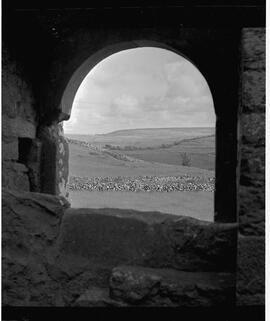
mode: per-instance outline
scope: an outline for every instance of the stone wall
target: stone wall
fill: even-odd
[[[98,213],[92,210],[64,210],[68,205],[64,199],[52,195],[24,192],[31,191],[66,196],[68,148],[60,123],[41,123],[31,85],[26,79],[26,65],[23,70],[19,63],[15,61],[4,46],[3,51],[2,87],[3,137],[3,186],[10,190],[3,192],[3,305],[121,305],[145,302],[150,305],[158,303],[170,306],[198,304],[202,305],[232,303],[223,298],[233,297],[236,250],[236,226],[232,223],[217,223],[206,224],[188,219],[148,222],[139,213],[124,213],[130,217],[121,217],[121,211],[115,209],[115,213]],[[237,305],[264,305],[264,206],[265,84],[265,30],[261,28],[244,28],[242,32],[239,55],[241,61],[240,80],[241,109],[239,113],[239,153],[240,159],[238,195],[239,231],[238,236]],[[225,207],[222,212],[226,212],[231,222],[234,215]],[[183,288],[176,282],[176,278],[188,282]],[[229,97],[228,93],[221,91],[219,99]],[[237,110],[237,101],[227,109]],[[224,284],[224,280],[230,280],[228,289]],[[202,60],[207,57],[207,49],[204,55],[199,55]],[[67,62],[60,56],[60,60],[63,65]],[[224,185],[223,174],[219,187]],[[189,47],[191,53],[198,47]],[[232,185],[231,179],[227,179],[228,186]],[[236,57],[232,53],[229,63]],[[222,36],[216,47],[223,42]],[[49,66],[55,61],[46,61]],[[220,194],[226,194],[221,187]],[[225,82],[230,79],[228,72]],[[30,290],[25,296],[25,288]],[[233,48],[227,47],[228,53]],[[220,131],[226,132],[222,126]],[[230,166],[235,166],[234,160]]]
[[[14,306],[40,306],[63,305],[62,299],[59,295],[59,285],[54,274],[51,272],[55,246],[65,208],[70,206],[64,198],[44,194],[3,190],[2,195],[3,198],[2,207],[3,218],[2,223],[2,242],[3,246],[2,259],[2,284],[3,288],[2,304],[5,306],[9,305]]]
[[[66,209],[69,205],[64,198],[46,194],[27,192],[19,192],[4,190],[3,195],[3,305],[30,306],[209,306],[217,305],[232,306],[234,302],[235,284],[235,242],[237,231],[237,224],[203,222],[195,219],[157,213],[145,213],[136,211],[112,209]]]
[[[238,256],[237,299],[239,305],[264,305],[264,282],[265,264],[264,260],[265,226],[265,138],[265,28],[246,28],[242,30],[241,56],[242,62],[241,71],[242,75],[241,80],[241,107],[240,126],[241,144],[240,151],[241,159],[239,193],[238,197],[239,219]]]
[[[3,173],[2,180],[3,187],[24,191],[30,190],[29,170],[21,154],[22,149],[19,144],[23,144],[28,139],[30,143],[36,136],[36,114],[34,108],[34,102],[31,87],[24,79],[20,66],[12,60],[8,51],[5,47],[3,47],[2,56],[2,162]]]

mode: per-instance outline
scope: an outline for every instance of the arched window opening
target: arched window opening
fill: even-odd
[[[83,80],[74,98],[70,120],[64,122],[64,130],[69,142],[70,153],[69,166],[69,195],[72,207],[110,208],[121,208],[142,211],[156,211],[168,214],[189,216],[208,221],[214,221],[215,154],[215,115],[212,95],[205,79],[197,68],[185,58],[169,50],[151,47],[123,50],[111,55],[94,66]]]

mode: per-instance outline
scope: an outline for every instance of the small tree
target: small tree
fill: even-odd
[[[180,154],[181,155],[182,163],[181,162],[182,166],[191,166],[191,159],[190,155],[185,152]]]

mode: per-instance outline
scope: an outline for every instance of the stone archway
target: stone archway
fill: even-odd
[[[41,192],[67,196],[66,189],[68,178],[68,164],[65,160],[68,156],[68,147],[63,135],[61,122],[69,119],[73,100],[76,92],[81,82],[89,71],[100,61],[112,54],[122,50],[146,46],[152,46],[171,50],[185,57],[195,65],[205,78],[211,91],[216,115],[216,182],[215,205],[215,220],[227,222],[236,222],[237,150],[238,79],[238,64],[234,59],[237,52],[230,49],[226,52],[226,43],[229,39],[228,34],[223,35],[224,43],[222,49],[215,47],[215,34],[208,33],[206,29],[202,31],[195,29],[182,29],[180,38],[163,28],[161,32],[141,29],[128,31],[114,30],[102,32],[99,36],[80,31],[80,33],[69,35],[63,45],[57,48],[55,60],[50,73],[54,75],[47,83],[49,93],[46,102],[51,107],[46,110],[44,116],[46,120],[41,121],[39,136],[43,141],[45,132],[52,133],[49,144],[54,146],[56,156],[50,156],[54,159],[48,160],[45,147],[43,150],[43,171],[45,183],[41,183]],[[50,181],[51,191],[43,187],[48,185],[48,179]],[[65,60],[61,56],[60,51],[65,49]],[[93,44],[90,40],[92,35],[97,42]],[[61,151],[60,145],[65,146],[64,155]],[[49,169],[47,165],[51,163],[55,164]],[[224,64],[220,64],[220,60],[225,59]],[[150,39],[148,40],[135,40],[137,39]],[[222,72],[224,77],[219,77]],[[46,133],[45,141],[48,137]]]

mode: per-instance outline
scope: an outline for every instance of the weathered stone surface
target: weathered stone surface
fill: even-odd
[[[265,112],[265,73],[261,71],[253,71],[250,70],[243,72],[242,82],[243,94],[242,98],[243,112]]]
[[[245,235],[264,236],[264,231],[265,183],[265,85],[265,28],[244,28],[242,31],[242,66],[243,70],[242,79],[242,94],[243,113],[240,119],[240,131],[242,136],[240,150],[241,157],[239,194],[238,198],[239,204],[239,218],[240,232]]]
[[[246,145],[242,147],[242,155],[240,167],[240,184],[246,186],[250,186],[259,187],[262,189],[264,188],[265,178],[265,147],[258,147],[256,148]],[[263,194],[263,189],[262,192]]]
[[[148,213],[128,210],[112,209],[68,209],[65,213],[59,239],[59,247],[62,255],[72,255],[86,259],[94,264],[110,267],[120,264],[134,264],[152,267],[168,267],[193,271],[231,271],[235,269],[237,224],[225,224],[209,223],[185,217],[163,215],[163,219],[157,222],[149,220]],[[143,218],[148,216],[148,221]]]
[[[239,236],[238,241],[238,254],[237,277],[237,305],[264,305],[265,279],[265,241],[264,237],[243,236]]]
[[[13,118],[3,117],[3,136],[5,140],[9,137],[24,137],[35,138],[36,134],[36,125],[34,122],[34,120],[30,120],[26,119],[21,116],[15,115],[17,116]]]
[[[3,137],[2,154],[4,160],[19,160],[19,148],[18,137],[35,137],[36,133],[36,115],[33,106],[33,102],[31,90],[24,80],[15,62],[11,60],[7,50],[3,49],[3,68],[2,79],[3,107],[2,112],[3,116],[2,121],[2,133]],[[29,179],[27,169],[22,165],[18,165],[13,162],[4,162],[3,167],[3,186],[10,189],[25,191],[29,191]]]
[[[246,69],[263,70],[265,69],[265,28],[242,28],[242,58],[244,70]]]
[[[4,115],[3,114],[2,123],[2,131],[3,141],[8,143],[9,142],[13,141],[18,138],[17,137],[16,124],[16,119],[14,120],[15,119],[10,120],[9,118]]]
[[[10,118],[15,118],[16,116],[16,104],[12,103],[14,102],[8,103],[7,91],[5,89],[2,94],[3,95],[2,98],[5,103],[2,104],[2,114],[5,115]]]
[[[31,88],[26,83],[23,76],[16,63],[11,58],[6,48],[3,49],[3,61],[2,65],[3,69],[2,76],[3,108],[2,110],[3,116],[3,136],[10,136],[31,137],[31,138],[35,137],[36,131],[36,113],[33,106],[34,104]]]
[[[25,165],[15,162],[3,162],[2,169],[3,169],[2,176],[2,186],[5,188],[14,190],[25,191],[29,191],[30,185],[29,186],[28,170],[25,166]]]
[[[239,230],[241,234],[248,235],[255,235],[257,236],[264,235],[265,225],[265,196],[264,189],[252,186],[246,186],[240,185],[238,191],[239,189]]]
[[[111,298],[109,294],[109,290],[108,288],[104,288],[92,287],[92,288],[88,290],[79,297],[76,301],[74,305],[74,306],[85,307],[124,307],[129,305],[123,302],[120,302]]]
[[[17,139],[13,141],[8,143],[4,142],[2,144],[2,151],[3,159],[6,160],[18,160],[19,155],[18,150],[18,141]]]
[[[242,31],[242,66],[243,70],[242,79],[242,89],[243,91],[242,96],[243,112],[265,112],[265,28],[244,28]],[[263,123],[258,127],[261,128]],[[252,129],[252,123],[251,126]]]
[[[187,217],[180,217],[174,221],[169,221],[164,224],[163,229],[164,232],[169,241],[169,249],[172,249],[171,260],[174,258],[174,267],[180,269],[191,271],[232,271],[235,269],[235,265],[237,228],[237,224],[231,223],[211,223],[202,221]]]
[[[113,269],[110,281],[110,293],[112,298],[134,305],[165,306],[201,306],[228,305],[233,303],[234,293],[234,278],[233,274],[226,273],[190,272],[177,271],[168,269],[154,269],[130,266],[121,266]]]
[[[42,144],[39,139],[33,139],[31,143],[31,145],[27,159],[27,167],[29,171],[29,178],[31,190],[33,192],[41,192],[40,170],[41,164],[41,154]]]
[[[112,276],[110,280],[110,285],[111,293],[112,297],[120,299],[132,303],[136,303],[147,299],[147,297],[156,295],[160,286],[161,277],[152,273],[142,273],[143,271],[137,268],[132,267],[131,269],[127,268],[115,268],[112,272]]]
[[[242,135],[242,143],[257,146],[264,146],[265,144],[265,114],[263,113],[251,113],[249,114],[244,114],[241,116],[241,120],[242,128],[241,127]]]
[[[4,190],[3,193],[3,237],[7,241],[12,238],[12,234],[16,232],[16,228],[21,229],[17,231],[24,235],[26,243],[29,244],[29,251],[35,251],[43,246],[42,245],[48,244],[55,242],[59,232],[60,224],[65,208],[69,207],[69,203],[62,197],[55,197],[50,195],[44,194],[25,192],[26,193]],[[46,245],[43,250],[43,252],[46,248]]]
[[[45,193],[49,193],[54,195],[58,195],[66,197],[68,196],[67,188],[68,176],[68,164],[69,152],[68,143],[66,139],[63,134],[63,129],[62,124],[56,124],[49,127],[45,126],[39,129],[38,136],[42,144],[41,163],[41,191]]]
[[[59,284],[49,276],[46,266],[52,260],[55,243],[59,232],[60,224],[64,210],[68,205],[65,199],[48,195],[35,193],[21,193],[13,191],[3,190],[2,201],[2,249],[3,263],[2,267],[3,275],[3,290],[2,299],[3,305],[29,305],[33,306],[60,305],[64,305],[60,293]]]
[[[18,117],[16,120],[17,125],[16,129],[17,127],[16,133],[18,137],[22,137],[35,138],[36,136],[36,124],[31,121],[28,120],[21,117]]]

